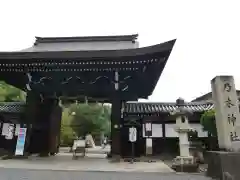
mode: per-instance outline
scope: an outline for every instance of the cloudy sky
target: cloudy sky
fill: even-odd
[[[240,62],[240,27],[239,23],[240,13],[239,8],[240,2],[232,0],[225,1],[217,0],[164,0],[75,0],[62,1],[58,0],[23,0],[19,1],[15,0],[2,0],[0,3],[0,51],[12,51],[27,48],[33,44],[35,36],[76,36],[99,35],[121,35],[139,33],[139,42],[141,47],[156,44],[176,38],[178,38],[168,62],[158,83],[149,101],[175,101],[179,96],[189,101],[211,90],[210,81],[215,75],[233,75],[235,79],[236,87],[240,89]]]

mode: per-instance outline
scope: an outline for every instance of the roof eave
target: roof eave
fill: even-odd
[[[22,51],[18,52],[1,52],[0,55],[0,60],[19,59],[57,59],[62,58],[60,59],[69,58],[115,58],[128,57],[132,57],[150,55],[157,53],[169,51],[171,51],[175,43],[176,39],[170,41],[156,45],[147,47],[133,49],[113,50],[100,50],[94,51],[96,50],[90,51],[54,51],[34,52],[26,52]]]

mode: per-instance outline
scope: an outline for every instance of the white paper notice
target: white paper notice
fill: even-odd
[[[2,132],[2,136],[4,136],[8,135],[8,131],[9,123],[3,123]]]
[[[6,133],[5,138],[9,140],[13,139],[14,131],[14,124],[10,124],[8,125],[7,134]]]

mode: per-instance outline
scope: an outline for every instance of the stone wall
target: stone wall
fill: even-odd
[[[207,161],[208,165],[207,176],[211,177],[212,178],[223,180],[239,180],[240,178],[240,173],[239,169],[240,165],[240,153],[238,152],[213,152],[213,151],[207,153]]]

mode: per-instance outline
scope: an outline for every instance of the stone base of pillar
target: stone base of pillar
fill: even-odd
[[[172,168],[173,169],[178,172],[198,172],[199,170],[199,164],[198,164],[194,162],[194,157],[192,156],[178,156],[174,159],[173,163]]]
[[[193,164],[194,163],[194,159],[193,156],[178,156],[174,159],[174,163],[177,164]]]
[[[49,155],[49,152],[41,152],[40,154],[39,152],[39,157],[49,157],[50,153]]]
[[[111,154],[111,162],[122,162],[123,160],[120,155],[113,154],[112,156]]]

